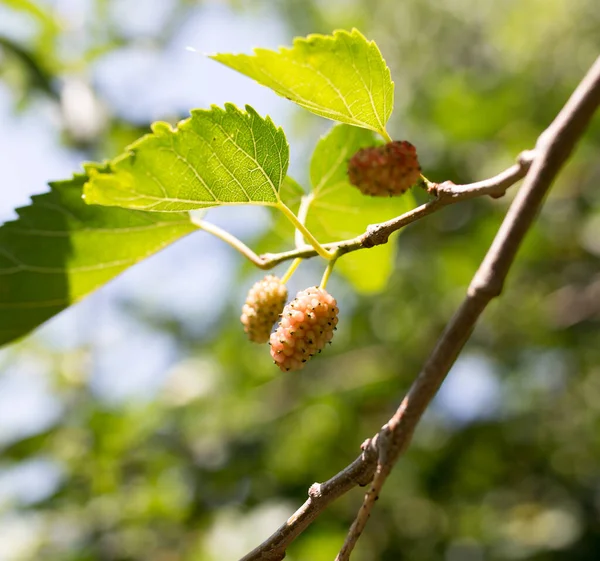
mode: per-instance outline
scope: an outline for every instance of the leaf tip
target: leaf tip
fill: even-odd
[[[223,63],[223,61],[230,57],[234,56],[236,56],[229,53],[220,53],[217,52],[213,53],[205,53],[205,56],[210,59],[218,62]]]
[[[233,103],[231,102],[226,102],[224,105],[224,110],[218,106],[216,105],[211,105],[211,109],[213,109],[218,112],[235,113],[241,113],[240,109]]]
[[[95,195],[92,183],[91,184],[92,179],[84,184],[82,190],[81,198],[87,205],[94,204],[95,200]]]

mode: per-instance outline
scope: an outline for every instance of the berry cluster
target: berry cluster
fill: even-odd
[[[257,343],[264,343],[268,341],[271,331],[273,325],[277,320],[287,300],[287,288],[277,276],[269,275],[263,279],[255,283],[250,290],[245,303],[242,309],[241,321],[250,340]]]
[[[309,359],[324,348],[331,340],[338,321],[338,309],[336,301],[324,288],[311,287],[299,292],[293,301],[286,305],[287,291],[284,283],[277,277],[270,275],[254,284],[243,307],[241,321],[250,340],[259,343],[269,342],[271,349],[270,353],[276,364],[282,371],[300,370]],[[407,141],[395,141],[381,146],[362,148],[350,159],[348,165],[349,181],[364,194],[374,196],[390,196],[402,194],[421,179],[421,171],[415,147]],[[275,332],[271,333],[271,328],[280,316],[281,318]],[[284,278],[289,279],[297,264],[292,266]],[[325,283],[331,271],[329,266],[324,277]]]
[[[295,299],[284,308],[281,320],[276,331],[270,336],[271,356],[282,371],[290,371],[302,369],[304,365],[315,353],[320,352],[327,343],[331,340],[338,321],[338,310],[336,300],[325,290],[318,287],[312,287],[298,293]]]
[[[394,141],[382,146],[362,148],[349,160],[348,173],[350,183],[358,188],[363,194],[373,196],[388,196],[401,195],[420,180],[421,171],[415,147],[407,141]]]

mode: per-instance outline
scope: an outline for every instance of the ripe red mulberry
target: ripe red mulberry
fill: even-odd
[[[246,301],[242,309],[241,321],[250,340],[257,343],[264,343],[268,341],[273,325],[277,320],[284,306],[287,299],[287,288],[277,276],[269,275],[263,279],[255,283],[249,291]]]
[[[320,352],[327,343],[331,341],[338,322],[338,309],[336,301],[326,290],[318,287],[312,287],[298,293],[295,299],[284,308],[281,320],[276,331],[272,333],[270,338],[271,356],[282,371],[292,371],[302,369],[304,365],[315,353]]]
[[[407,141],[395,141],[381,146],[364,148],[358,151],[350,160],[348,166],[348,174],[350,183],[358,188],[363,194],[373,196],[393,196],[402,194],[419,181],[421,172],[415,147]]]

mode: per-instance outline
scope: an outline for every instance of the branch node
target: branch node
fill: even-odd
[[[427,182],[428,183],[424,183],[425,189],[428,193],[437,198],[440,185],[441,184],[437,183]],[[449,183],[451,182],[447,182],[445,183]]]
[[[457,187],[455,183],[449,180],[436,184],[436,188],[435,192],[431,191],[430,192],[440,199],[451,198],[456,194],[456,187]]]
[[[311,485],[311,486],[308,491],[308,495],[312,500],[317,499],[321,497],[322,496],[321,489],[321,484],[317,482],[316,482]]]
[[[361,238],[361,246],[365,248],[371,248],[375,246],[387,243],[389,238],[390,232],[383,228],[381,224],[376,224],[374,225],[369,225],[365,234]]]
[[[533,148],[529,150],[525,150],[520,153],[517,158],[517,162],[521,167],[528,168],[532,163],[536,156],[536,152]]]
[[[469,286],[467,293],[469,297],[475,300],[480,300],[489,301],[499,296],[502,293],[504,281],[496,276],[483,276],[479,270]]]

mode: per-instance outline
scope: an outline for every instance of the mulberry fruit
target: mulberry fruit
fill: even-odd
[[[250,340],[257,343],[266,343],[269,339],[272,327],[277,320],[287,300],[287,288],[277,276],[269,275],[255,283],[249,291],[244,305],[242,309],[241,321]]]
[[[316,287],[312,287],[298,293],[295,299],[284,308],[281,320],[276,331],[272,333],[270,338],[271,356],[282,371],[292,371],[301,369],[304,365],[315,353],[320,352],[327,343],[331,341],[338,321],[338,309],[336,301],[326,290]]]
[[[415,147],[407,141],[395,141],[381,146],[364,148],[358,151],[350,160],[348,166],[348,174],[350,183],[358,188],[363,194],[373,196],[396,196],[402,194],[419,181],[421,171]]]

